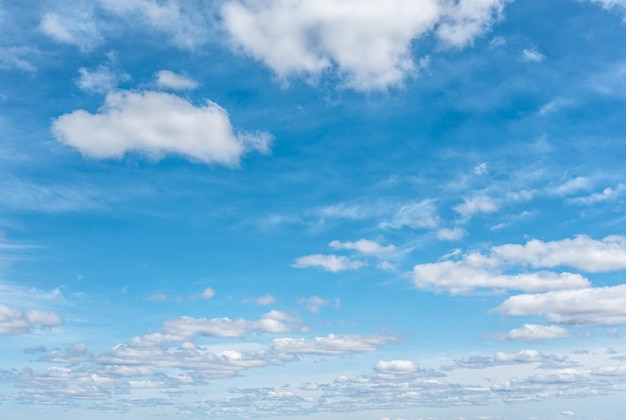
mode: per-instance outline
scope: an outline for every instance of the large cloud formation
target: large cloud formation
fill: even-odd
[[[375,0],[304,0],[295,2],[287,0],[233,0],[225,2],[221,10],[224,26],[229,33],[234,45],[271,68],[281,79],[295,76],[318,77],[322,72],[335,71],[349,87],[362,91],[384,89],[401,83],[406,76],[418,68],[411,51],[413,42],[431,32],[444,46],[463,47],[489,28],[503,9],[506,0],[461,0],[452,2],[444,0],[390,0],[383,2]]]

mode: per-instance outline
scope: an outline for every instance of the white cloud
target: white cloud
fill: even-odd
[[[471,197],[464,197],[464,202],[452,208],[453,210],[460,214],[464,218],[469,218],[480,213],[493,213],[499,210],[500,204],[494,199],[485,195],[479,195]]]
[[[482,162],[474,167],[474,173],[477,175],[484,175],[488,173],[488,165],[486,162]]]
[[[29,72],[34,72],[37,70],[36,66],[29,61],[30,57],[35,54],[34,50],[29,47],[0,47],[0,69],[17,69]]]
[[[190,90],[194,89],[198,87],[198,83],[191,79],[186,76],[177,74],[167,70],[162,70],[157,73],[157,85],[161,88],[176,90]]]
[[[395,250],[395,246],[391,244],[386,246],[384,246],[376,242],[364,239],[361,239],[355,242],[341,242],[337,240],[330,242],[329,246],[334,249],[342,250],[355,250],[361,253],[366,254],[380,254],[393,252]]]
[[[337,272],[345,270],[355,270],[367,265],[366,262],[358,260],[351,260],[347,257],[330,254],[330,255],[316,254],[300,257],[296,260],[292,266],[298,268],[320,267],[326,271]]]
[[[24,334],[29,333],[36,328],[44,329],[58,326],[64,323],[63,318],[54,312],[49,311],[31,310],[24,311],[12,308],[0,303],[0,335],[7,334]]]
[[[78,46],[81,51],[87,51],[92,50],[103,43],[103,39],[92,18],[89,12],[75,13],[69,14],[65,10],[62,15],[55,13],[46,13],[43,17],[40,26],[41,30],[57,42],[69,44]]]
[[[590,190],[593,186],[592,182],[586,177],[575,177],[577,178],[570,179],[563,183],[549,190],[550,193],[559,196],[565,196],[582,191]]]
[[[528,241],[525,245],[509,244],[491,248],[493,256],[509,263],[526,264],[536,268],[541,267],[548,267],[569,266],[588,272],[602,272],[626,269],[626,238],[618,235],[608,236],[601,240],[595,240],[585,235],[579,235],[573,239],[545,242],[535,239]]]
[[[338,355],[364,352],[377,351],[381,345],[394,343],[398,340],[390,336],[374,335],[337,335],[331,334],[325,337],[316,337],[312,339],[296,338],[277,338],[272,340],[272,347],[277,353],[294,354]]]
[[[247,133],[235,131],[231,125],[227,112],[217,104],[209,101],[206,105],[197,107],[180,97],[166,93],[149,91],[145,92],[113,91],[106,96],[105,103],[95,115],[83,110],[79,110],[61,116],[53,122],[52,131],[58,141],[78,149],[83,155],[97,159],[118,158],[129,152],[138,152],[154,159],[169,154],[179,155],[206,163],[214,163],[229,166],[236,166],[244,153],[252,150],[267,151],[272,137],[267,133]]]
[[[453,294],[467,293],[479,289],[536,291],[566,289],[590,287],[590,283],[587,279],[578,274],[564,272],[559,274],[545,271],[508,275],[502,274],[496,271],[472,265],[464,261],[459,262],[451,261],[442,261],[444,262],[415,265],[413,269],[413,283],[418,288],[432,288],[436,290],[446,290]]]
[[[464,238],[467,232],[461,228],[457,227],[455,228],[444,228],[437,231],[436,234],[437,239],[444,241],[456,241],[460,240]]]
[[[495,334],[493,337],[504,340],[515,340],[538,341],[562,338],[567,338],[572,336],[571,332],[557,325],[548,325],[524,324],[522,327],[514,329],[506,333]]]
[[[375,370],[380,373],[387,374],[400,375],[404,375],[412,373],[419,369],[418,365],[411,361],[405,360],[400,360],[384,361],[380,360],[375,366]]]
[[[208,287],[204,289],[204,291],[200,294],[200,298],[205,299],[210,299],[214,297],[215,296],[215,292],[212,288]]]
[[[306,299],[300,299],[298,303],[305,305],[308,311],[312,313],[319,313],[321,308],[321,307],[329,305],[329,302],[326,300],[317,296],[313,296]]]
[[[140,23],[171,36],[174,44],[181,48],[192,49],[205,43],[208,38],[210,26],[207,19],[208,8],[204,8],[204,4],[196,5],[192,2],[172,0],[165,1],[151,0],[99,0],[100,6],[106,10],[115,13],[124,18],[131,19],[134,25]]]
[[[626,184],[619,183],[615,188],[607,187],[601,192],[592,194],[587,196],[572,198],[569,201],[576,204],[585,205],[590,205],[606,201],[615,200],[625,192],[626,192]]]
[[[539,294],[524,294],[510,297],[494,310],[501,314],[512,316],[543,316],[549,321],[554,323],[576,325],[615,325],[626,324],[626,285],[592,288],[576,290],[569,290],[555,291]]]
[[[375,0],[307,0],[296,2],[284,0],[269,0],[258,2],[247,0],[229,0],[224,3],[221,12],[225,28],[230,33],[233,44],[264,63],[284,79],[295,76],[318,77],[325,72],[335,72],[341,76],[347,86],[361,91],[384,89],[401,84],[406,77],[416,71],[418,65],[412,57],[411,46],[413,41],[433,31],[443,45],[463,47],[487,29],[501,11],[505,2],[501,0],[463,0],[459,2],[449,2],[438,0],[389,0],[383,4]]]
[[[602,7],[606,9],[610,9],[617,8],[626,9],[626,0],[588,0],[589,2],[598,4],[602,6]]]
[[[93,70],[89,70],[85,68],[80,68],[79,73],[80,75],[76,82],[79,88],[87,92],[106,93],[117,87],[119,83],[127,80],[130,78],[127,74],[116,71],[108,66],[100,66]]]
[[[431,229],[435,228],[439,225],[440,221],[435,204],[432,200],[423,200],[419,202],[407,204],[399,207],[395,214],[391,220],[380,223],[380,228],[389,228],[398,229],[406,226],[415,229]]]
[[[541,62],[545,59],[545,55],[543,54],[535,48],[531,48],[533,49],[523,49],[522,54],[521,52],[520,58],[522,61],[529,62],[534,62],[536,63]]]

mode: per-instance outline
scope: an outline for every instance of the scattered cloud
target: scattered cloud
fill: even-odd
[[[305,305],[308,311],[312,313],[320,313],[321,307],[329,305],[329,301],[324,299],[317,296],[313,296],[305,299],[304,298],[299,300],[299,303]]]
[[[99,2],[100,7],[123,18],[129,19],[135,24],[141,24],[172,37],[173,44],[184,49],[193,49],[206,43],[209,38],[208,8],[203,8],[204,5],[193,2],[168,1],[164,2],[156,0],[107,0]]]
[[[567,266],[588,272],[602,272],[626,269],[626,238],[618,235],[608,236],[601,240],[595,240],[585,235],[579,235],[572,239],[565,239],[558,241],[545,242],[535,239],[528,241],[525,245],[509,244],[493,247],[491,251],[494,257],[508,263],[529,265],[534,268],[545,267],[551,268],[561,266]]]
[[[152,302],[163,302],[167,300],[167,296],[164,293],[160,292],[155,292],[151,294],[150,294],[146,299]]]
[[[488,173],[488,165],[486,162],[482,162],[474,167],[474,174],[479,175],[484,175]]]
[[[77,149],[85,156],[97,159],[119,158],[130,152],[137,152],[156,160],[165,155],[181,155],[187,158],[205,163],[213,163],[228,166],[237,166],[242,155],[247,152],[255,150],[263,152],[267,151],[272,138],[270,134],[261,132],[255,133],[238,132],[233,129],[226,111],[218,105],[209,101],[206,105],[197,107],[181,97],[161,92],[153,92],[113,91],[106,96],[105,103],[95,115],[83,110],[79,110],[61,116],[53,122],[52,131],[57,140]]]
[[[495,338],[505,340],[507,340],[541,341],[546,340],[564,338],[568,338],[572,336],[571,332],[566,329],[556,325],[548,325],[524,324],[522,327],[514,329],[506,333],[499,333],[492,336]]]
[[[208,287],[204,289],[204,290],[200,295],[199,297],[203,299],[210,299],[214,297],[215,296],[215,292],[212,288]]]
[[[515,316],[542,316],[552,323],[574,325],[619,325],[626,324],[626,285],[570,290],[553,291],[540,294],[524,294],[510,297],[494,310],[502,315]]]
[[[356,270],[368,264],[366,262],[358,260],[352,260],[344,256],[317,254],[299,257],[292,266],[296,268],[303,268],[318,267],[324,269],[325,271],[336,272],[347,270]]]
[[[440,229],[436,232],[436,236],[438,240],[445,241],[457,241],[463,239],[467,233],[464,229],[457,227],[455,228],[446,228]]]
[[[341,242],[337,240],[330,242],[329,246],[334,249],[341,250],[355,250],[361,253],[366,254],[380,254],[389,253],[395,251],[395,246],[392,244],[384,246],[376,242],[364,239],[361,239],[355,242]]]
[[[221,15],[234,47],[242,50],[269,67],[282,79],[301,76],[312,80],[328,73],[338,74],[347,87],[362,91],[381,90],[401,85],[404,79],[415,72],[420,65],[413,60],[410,47],[413,41],[433,32],[443,45],[463,47],[488,29],[504,8],[505,0],[472,0],[454,3],[437,0],[392,0],[383,6],[375,0],[338,2],[330,0],[307,0],[294,3],[285,1],[257,2],[246,0],[228,0],[221,7]]]
[[[82,90],[88,92],[103,93],[107,93],[114,89],[122,82],[130,79],[130,75],[115,70],[109,66],[105,65],[102,65],[93,70],[90,70],[83,67],[79,69],[79,77],[76,81],[77,86]]]
[[[592,181],[585,177],[575,177],[577,178],[570,179],[563,183],[554,187],[549,189],[549,193],[558,196],[566,196],[571,195],[577,193],[581,191],[587,191],[594,187],[593,186]]]
[[[431,229],[435,228],[439,225],[440,221],[435,204],[432,200],[425,199],[419,202],[402,205],[397,210],[391,220],[380,223],[381,228],[399,229],[405,227],[409,227],[415,229]]]
[[[30,58],[36,53],[32,48],[23,46],[9,46],[11,47],[0,46],[0,70],[7,70],[16,69],[28,72],[35,72],[38,68],[31,62]]]
[[[484,268],[473,266],[466,261],[457,262],[453,261],[442,261],[444,262],[416,265],[413,269],[413,283],[418,288],[431,288],[437,290],[446,290],[453,294],[461,294],[483,289],[535,291],[584,288],[590,286],[590,282],[584,277],[578,274],[564,272],[559,274],[546,271],[508,275]]]
[[[614,200],[616,199],[626,192],[626,184],[620,183],[614,188],[609,187],[605,188],[602,192],[596,193],[586,196],[573,198],[569,199],[569,201],[576,204],[585,205],[591,205],[602,202]]]
[[[268,293],[262,296],[260,296],[256,298],[248,298],[244,299],[244,303],[253,302],[261,306],[265,306],[270,305],[276,302],[277,300],[275,297]]]
[[[453,207],[453,210],[460,214],[465,219],[470,218],[477,214],[484,213],[493,213],[498,211],[501,205],[494,199],[485,195],[477,195],[475,196],[463,198],[464,202]]]
[[[29,310],[25,311],[13,308],[0,303],[0,335],[17,334],[26,334],[31,332],[35,329],[46,329],[62,325],[64,324],[64,319],[53,311]]]
[[[530,48],[532,49],[523,49],[523,50],[520,56],[520,60],[526,62],[532,62],[537,63],[541,62],[545,59],[545,55],[535,48]]]
[[[157,80],[156,82],[158,87],[166,89],[177,90],[192,90],[198,87],[198,83],[192,79],[184,75],[177,74],[172,72],[168,70],[161,70],[156,74]]]
[[[277,338],[272,340],[272,347],[277,353],[294,354],[337,355],[377,351],[380,346],[387,344],[397,343],[397,339],[391,336],[377,335],[337,335],[331,334],[325,337],[316,337],[312,339],[296,338]]]
[[[56,42],[74,45],[78,47],[81,51],[90,51],[101,45],[104,41],[95,23],[91,14],[87,11],[83,10],[79,12],[68,13],[69,8],[62,13],[45,13],[41,21],[40,26],[41,31],[52,38]]]

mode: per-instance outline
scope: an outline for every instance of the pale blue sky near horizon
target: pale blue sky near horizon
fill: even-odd
[[[620,418],[626,389],[626,282],[626,119],[626,49],[626,0],[388,0],[96,0],[2,2],[0,6],[0,411],[2,418],[188,418],[383,419],[452,418]]]

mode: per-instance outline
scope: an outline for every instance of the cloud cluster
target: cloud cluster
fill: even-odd
[[[238,132],[233,129],[226,111],[218,105],[210,101],[201,106],[197,106],[178,96],[161,92],[114,91],[107,95],[103,105],[95,115],[81,109],[61,116],[53,122],[52,131],[57,140],[77,149],[84,155],[95,159],[120,158],[130,152],[137,152],[154,159],[170,154],[179,155],[205,163],[213,163],[228,166],[236,166],[244,153],[255,150],[266,152],[272,139],[270,134],[261,132],[255,133]]]
[[[46,329],[62,325],[64,323],[64,319],[54,312],[48,311],[32,310],[24,311],[10,307],[0,303],[0,335],[5,334],[22,334],[29,333],[35,328]]]
[[[591,286],[589,280],[578,273],[564,272],[557,273],[544,270],[548,268],[570,267],[587,272],[604,272],[626,269],[626,238],[616,235],[597,240],[581,235],[574,238],[547,242],[534,239],[523,245],[517,244],[508,244],[491,247],[487,253],[472,252],[465,255],[458,261],[445,260],[440,262],[415,265],[413,269],[413,281],[417,288],[432,288],[436,290],[446,290],[454,294],[470,292],[479,289],[516,290],[528,292],[547,291],[565,289],[585,289]],[[518,271],[513,273],[505,273],[512,270]]]
[[[437,0],[391,0],[383,4],[374,0],[351,0],[339,2],[331,0],[307,0],[296,2],[281,0],[250,1],[246,0],[228,0],[221,8],[223,23],[231,37],[233,45],[270,67],[282,79],[298,76],[313,78],[331,72],[342,78],[346,86],[363,91],[384,89],[401,84],[406,77],[419,68],[412,55],[412,44],[424,36],[433,35],[445,46],[463,47],[489,28],[504,8],[505,0],[463,0],[456,2]]]

